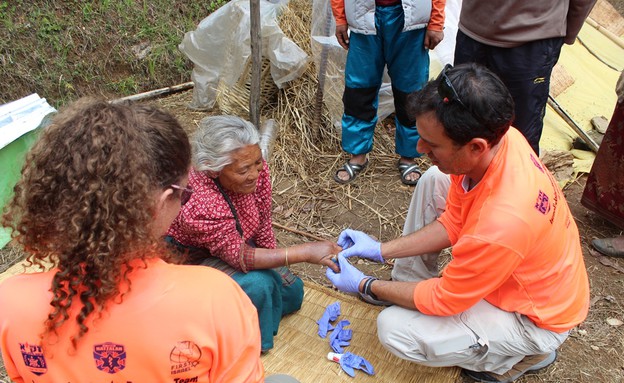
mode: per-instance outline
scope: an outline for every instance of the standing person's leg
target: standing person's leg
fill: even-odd
[[[403,236],[407,235],[418,230],[437,219],[445,211],[446,199],[450,185],[450,177],[439,170],[436,166],[432,166],[422,175],[421,179],[415,189],[411,200],[403,230]],[[404,258],[399,258],[395,260],[392,272],[392,279],[399,281],[418,281],[427,279],[438,276],[438,269],[437,265],[438,253],[432,253],[423,255]]]
[[[456,42],[454,54],[454,65],[457,65],[465,63],[474,62],[485,66],[489,65],[487,60],[489,47],[488,46],[477,41],[464,34],[461,30],[458,30],[456,38]]]
[[[568,333],[560,334],[539,328],[527,318],[516,313],[512,313],[501,310],[483,300],[463,313],[447,317],[426,315],[416,310],[410,310],[396,306],[390,307],[381,312],[378,318],[378,333],[380,341],[390,352],[404,359],[431,367],[457,366],[473,371],[487,371],[497,374],[504,374],[517,365],[527,356],[542,355],[550,355],[567,339]]]
[[[420,156],[416,149],[419,136],[414,117],[409,115],[406,109],[407,96],[414,91],[420,90],[429,79],[429,55],[424,46],[425,28],[403,32],[404,24],[404,14],[401,5],[391,7],[381,7],[376,11],[380,14],[381,24],[378,32],[383,39],[384,55],[388,68],[388,73],[391,79],[395,110],[395,145],[396,151],[401,157],[398,164],[408,165],[400,168],[402,182],[409,185],[415,185],[420,177],[420,169],[414,165],[413,159]]]
[[[511,93],[515,104],[515,118],[513,124],[517,129],[521,131],[535,152],[539,155],[539,143],[543,128],[543,120],[548,99],[551,74],[554,66],[558,60],[563,42],[563,38],[552,38],[527,43],[513,48],[492,48],[488,67],[501,78]]]
[[[342,149],[351,155],[350,159],[344,167],[337,170],[334,178],[337,182],[346,183],[352,181],[367,164],[366,154],[372,151],[374,132],[377,122],[378,94],[381,84],[383,71],[385,64],[382,53],[381,39],[376,35],[367,35],[351,32],[345,70],[345,90],[343,95],[344,111],[342,119]]]

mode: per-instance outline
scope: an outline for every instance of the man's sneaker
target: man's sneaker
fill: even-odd
[[[556,360],[557,354],[555,350],[549,354],[533,355],[527,356],[505,373],[501,375],[490,372],[479,372],[463,369],[464,374],[469,377],[478,382],[493,383],[506,383],[513,382],[529,371],[535,371],[546,367],[553,363]]]

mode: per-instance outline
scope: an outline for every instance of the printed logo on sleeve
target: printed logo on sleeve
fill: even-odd
[[[199,364],[202,353],[198,345],[191,341],[179,341],[172,349],[170,354],[171,370],[171,375],[182,373],[190,370]]]
[[[45,359],[43,352],[42,347],[38,345],[31,345],[27,343],[19,343],[20,350],[22,354],[24,362],[27,368],[35,375],[39,376],[47,372],[47,367]]]
[[[535,207],[539,212],[545,215],[546,214],[550,211],[550,207],[549,198],[544,192],[540,191],[539,192],[538,197],[536,202]]]
[[[538,160],[535,157],[531,152],[530,157],[530,158],[534,165],[543,173],[544,173],[544,170],[542,166]]]
[[[107,373],[112,374],[116,373],[124,369],[126,365],[126,354],[124,346],[110,342],[94,345],[94,349],[93,354],[96,365],[98,369]]]

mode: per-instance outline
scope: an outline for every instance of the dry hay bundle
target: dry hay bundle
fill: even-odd
[[[315,106],[318,84],[318,68],[314,60],[310,59],[304,74],[278,93],[277,107],[271,117],[276,119],[281,129],[277,145],[282,148],[273,162],[273,167],[279,167],[291,174],[295,174],[304,179],[317,175],[319,171],[324,172],[331,166],[332,171],[325,175],[332,176],[336,163],[341,157],[339,130],[332,125],[329,108],[342,111],[342,103],[338,97],[326,97],[318,117]],[[312,6],[309,0],[291,0],[280,18],[280,26],[285,35],[292,40],[311,57],[310,29]],[[376,131],[373,157],[394,156],[394,133],[389,129],[378,129],[383,126],[380,122]],[[328,73],[338,73],[338,68],[333,68],[331,61],[328,66]],[[317,127],[314,123],[315,116],[320,122]],[[315,167],[310,167],[310,161],[314,162]]]
[[[220,82],[217,91],[217,102],[221,111],[225,114],[231,115],[248,116],[249,110],[251,87],[251,74],[252,60],[249,58],[239,80],[232,86],[227,86],[224,82]],[[278,89],[272,79],[270,72],[270,61],[264,57],[262,62],[261,75],[261,83],[260,96],[261,104],[265,107],[271,106],[275,101]]]
[[[569,73],[561,63],[557,63],[554,67],[552,73],[550,83],[550,95],[554,98],[558,97],[562,93],[569,87],[574,84],[575,80]]]
[[[613,6],[606,0],[598,0],[590,13],[589,17],[593,20],[599,23],[599,25],[605,28],[617,36],[624,37],[624,19]]]

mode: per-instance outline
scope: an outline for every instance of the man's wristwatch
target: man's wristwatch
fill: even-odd
[[[372,277],[368,277],[368,278],[364,283],[363,287],[363,291],[362,293],[369,296],[375,300],[379,300],[377,296],[372,292],[372,284],[373,282],[379,280],[376,278]]]

